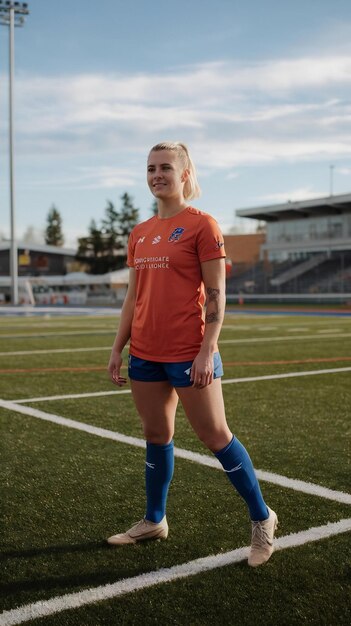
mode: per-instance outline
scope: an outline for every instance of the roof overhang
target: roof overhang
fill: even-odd
[[[283,204],[275,205],[270,205],[254,208],[240,209],[236,210],[237,217],[245,217],[268,222],[286,220],[292,220],[311,217],[330,216],[351,212],[351,193],[348,194],[334,195],[314,199],[296,202],[289,201]]]
[[[48,254],[53,254],[65,256],[76,256],[77,252],[75,249],[43,244],[34,244],[21,241],[17,241],[16,244],[18,250],[27,250],[30,252],[36,252]],[[0,244],[0,251],[5,251],[10,250],[11,246],[11,241],[2,241]]]

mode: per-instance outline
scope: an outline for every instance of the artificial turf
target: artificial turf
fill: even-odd
[[[7,609],[127,578],[250,544],[250,527],[245,506],[220,471],[178,458],[167,511],[171,529],[168,541],[115,549],[105,545],[105,536],[124,529],[144,514],[143,450],[3,409],[0,416],[2,464],[2,608]],[[53,626],[167,624],[191,625],[230,624],[348,624],[351,618],[349,601],[351,570],[349,536],[342,535],[276,553],[265,567],[252,571],[244,562],[188,578],[32,621],[31,625]],[[257,468],[342,491],[350,491],[349,411],[351,396],[350,372],[223,385],[229,425],[248,448]],[[105,370],[116,321],[112,319],[45,319],[45,329],[37,318],[3,320],[0,336],[1,351],[68,348],[72,352],[25,355],[0,355],[0,397],[7,400],[113,390]],[[224,343],[220,346],[227,379],[348,366],[347,361],[318,362],[318,360],[350,357],[351,337],[338,337],[338,333],[351,335],[351,318],[260,317],[247,316],[227,316],[221,339],[272,338],[272,342]],[[53,400],[25,405],[51,413],[137,437],[143,436],[130,394],[88,398]],[[263,482],[263,494],[280,518],[280,536],[350,517],[350,506]],[[195,437],[180,407],[177,413],[175,443],[178,447],[209,454]],[[93,352],[73,352],[74,348],[103,346],[105,350]],[[294,334],[296,341],[275,341],[275,338]],[[112,330],[110,335],[94,334],[94,330]],[[76,337],[68,333],[84,329],[87,333]],[[61,335],[35,336],[43,331]],[[333,330],[335,337],[322,337]],[[316,337],[302,340],[304,334]]]

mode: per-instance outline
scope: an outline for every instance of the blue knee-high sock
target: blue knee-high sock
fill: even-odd
[[[157,523],[161,521],[165,514],[168,491],[173,474],[174,464],[174,444],[172,440],[169,444],[160,445],[147,442],[146,453],[145,477],[147,506],[146,511],[145,518],[150,521]]]
[[[268,518],[268,510],[263,498],[250,456],[244,447],[234,435],[232,441],[224,448],[216,453],[215,455],[221,463],[229,479],[239,493],[244,499],[249,509],[251,520],[257,521],[261,521]]]

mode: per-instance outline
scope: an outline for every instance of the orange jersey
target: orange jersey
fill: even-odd
[[[136,270],[136,301],[131,333],[130,354],[147,360],[163,362],[179,362],[193,359],[199,352],[204,332],[203,308],[205,301],[205,293],[201,270],[201,262],[213,259],[225,257],[223,237],[216,220],[211,216],[192,207],[187,207],[175,216],[163,219],[155,216],[135,227],[130,236],[128,246],[128,265]]]

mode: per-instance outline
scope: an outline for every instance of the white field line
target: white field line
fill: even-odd
[[[237,339],[223,339],[219,340],[218,344],[235,344],[258,343],[267,342],[290,341],[304,340],[309,339],[318,340],[332,338],[345,338],[351,337],[351,333],[330,333],[328,334],[318,334],[286,336],[258,337],[253,337]],[[116,330],[97,330],[93,332],[83,331],[62,332],[25,334],[17,335],[18,334],[4,335],[0,334],[0,339],[17,338],[30,338],[35,339],[41,337],[77,336],[86,335],[115,334]],[[1,354],[10,355],[9,351]]]
[[[0,352],[0,356],[18,356],[38,354],[45,354],[64,353],[87,352],[91,352],[109,350],[111,351],[112,344],[105,347],[91,347],[71,348],[49,349],[26,350],[6,352]]]
[[[123,394],[131,394],[131,389],[126,389],[124,390],[119,390],[96,392],[76,394],[58,395],[45,397],[41,397],[20,399],[19,400],[15,399],[10,402],[21,404],[25,404],[35,402],[42,402],[55,400],[76,399],[98,397],[109,396]]]
[[[238,331],[245,330],[254,331],[256,326],[244,324],[227,324],[223,323],[221,328],[226,330],[227,329]]]
[[[228,339],[219,341],[220,344],[235,344],[258,343],[268,342],[287,341],[294,341],[301,340],[305,341],[307,339],[319,340],[331,338],[336,339],[336,333],[326,334],[322,335],[318,334],[286,336],[260,337],[254,337],[238,339]],[[337,338],[346,338],[351,337],[351,333],[338,333]]]
[[[303,332],[307,332],[311,330],[310,327],[288,327],[286,330],[291,333]]]
[[[280,379],[296,377],[345,372],[351,371],[351,366],[348,367],[328,369],[286,373],[280,374],[267,375],[252,377],[246,377],[227,379],[222,379],[222,384],[236,384],[246,382],[252,382],[256,381]],[[55,400],[75,399],[99,397],[122,394],[131,394],[130,388],[125,390],[121,390],[96,392],[77,394],[58,395],[45,397],[40,397],[17,399],[12,400],[13,403],[23,404],[35,402],[41,402]]]
[[[38,312],[51,318],[53,313],[59,314],[60,318],[70,317],[80,313],[85,317],[101,318],[112,315],[120,315],[121,311],[121,308],[102,307],[92,306],[73,306],[66,308],[59,306],[48,306],[44,305],[40,306],[27,305],[13,306],[9,305],[4,309],[0,309],[2,315],[7,316],[18,313],[24,315],[37,317]]]
[[[222,384],[228,384],[242,382],[249,382],[265,380],[272,380],[276,379],[287,378],[325,374],[338,373],[351,371],[351,367],[344,367],[342,368],[336,368],[316,370],[308,371],[294,372],[279,374],[275,374],[256,377],[250,377],[234,379],[222,379]]]
[[[101,323],[88,325],[74,319],[62,321],[62,322],[56,320],[60,318],[51,318],[50,321],[43,321],[43,318],[38,317],[30,320],[31,327],[35,330],[38,328],[42,329],[44,328],[53,329],[58,328],[70,330],[74,330],[76,328],[79,330],[88,330],[101,329],[108,330],[108,323],[114,323],[114,320],[101,320]],[[278,330],[280,326],[264,325],[259,326],[251,324],[228,324],[224,323],[221,329],[231,329],[237,331],[245,330],[254,331],[257,329],[261,331],[269,331]],[[3,324],[3,330],[15,330],[23,328],[28,330],[28,321],[27,323],[9,324]],[[300,331],[305,332],[311,330],[311,327],[301,326],[297,328],[296,324],[293,328],[294,333]],[[314,320],[313,325],[314,328],[319,325],[324,325],[326,320]],[[291,328],[291,324],[285,324],[281,327],[289,332],[292,332]],[[337,322],[350,321],[346,318],[340,318]],[[330,328],[330,332],[335,332],[335,328],[334,326]],[[119,319],[118,315],[115,320]],[[323,331],[328,333],[328,330]]]
[[[45,412],[29,407],[25,407],[9,401],[0,400],[0,407],[12,411],[54,423],[60,425],[101,437],[142,448],[145,448],[145,440],[129,436],[113,431]],[[332,490],[315,484],[289,478],[284,476],[261,470],[257,470],[256,472],[259,479],[271,483],[305,493],[345,504],[351,504],[351,494]],[[218,460],[214,457],[175,447],[174,452],[175,456],[186,460],[217,469],[222,470],[222,467]]]
[[[222,329],[241,330],[248,330],[254,332],[258,327],[260,331],[267,330],[285,330],[288,332],[307,332],[318,328],[318,326],[324,326],[332,321],[323,319],[319,320],[313,319],[313,325],[306,326],[306,320],[304,325],[298,326],[294,323],[283,324],[274,326],[269,324],[257,326],[257,324],[223,323]],[[350,318],[339,318],[337,321],[333,320],[334,324],[332,327],[328,327],[330,332],[334,332],[335,324],[343,324],[345,322],[350,325]],[[346,329],[339,327],[341,331]],[[328,330],[324,331],[328,333]]]
[[[116,329],[109,329],[101,330],[97,329],[92,332],[91,330],[81,331],[47,332],[36,332],[25,334],[0,334],[0,339],[21,338],[30,338],[35,339],[43,337],[49,337],[72,336],[90,335],[111,334],[116,334]]]
[[[74,320],[56,321],[60,318],[53,318],[49,321],[45,321],[45,318],[38,318],[30,319],[30,328],[34,331],[38,329],[54,329],[58,328],[70,330],[74,330],[76,329],[80,330],[85,329],[83,330],[105,329],[109,328],[109,325],[114,323],[114,320],[102,320],[95,324],[93,320],[91,324],[87,323],[85,317],[83,323],[77,319]],[[29,322],[25,323],[9,324],[4,324],[4,321],[2,317],[2,329],[7,331],[11,330],[26,329],[28,332]]]
[[[0,626],[15,626],[27,621],[51,615],[70,609],[74,609],[97,602],[119,597],[131,593],[158,585],[193,576],[219,568],[235,564],[246,559],[249,552],[249,547],[243,547],[225,553],[199,558],[189,562],[165,568],[121,580],[114,583],[60,596],[26,605],[12,610],[4,611],[0,616]],[[351,530],[351,518],[347,518],[334,523],[328,523],[324,525],[284,536],[275,540],[275,551],[301,546],[347,532]]]
[[[278,329],[277,326],[270,326],[264,325],[266,326],[261,326],[257,327],[257,330],[261,332],[274,331],[276,331]]]

